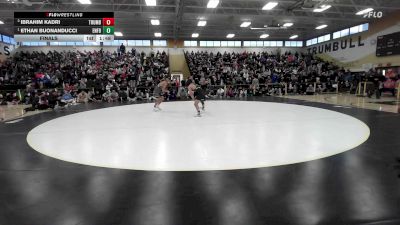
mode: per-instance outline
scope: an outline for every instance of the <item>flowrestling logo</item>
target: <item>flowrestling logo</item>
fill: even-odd
[[[383,12],[379,11],[371,11],[369,12],[364,14],[363,17],[366,18],[382,18],[383,16]]]

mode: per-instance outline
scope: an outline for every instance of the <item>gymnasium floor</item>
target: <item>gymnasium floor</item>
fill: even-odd
[[[10,121],[25,117],[45,112],[47,111],[31,111],[25,112],[27,111],[23,110],[29,107],[28,105],[4,105],[6,106],[1,105],[0,108],[0,121]]]
[[[388,112],[396,113],[400,113],[400,101],[393,97],[388,95],[383,95],[380,99],[363,97],[358,97],[354,95],[346,94],[325,94],[323,95],[311,95],[313,96],[305,95],[293,95],[283,96],[286,98],[315,102],[319,102],[328,104],[332,104],[340,106],[344,106],[360,108],[369,109]]]
[[[307,101],[295,99],[267,97],[249,99],[245,101],[208,101],[206,111],[201,118],[193,117],[194,113],[190,102],[174,102],[163,104],[163,112],[151,112],[151,104],[126,105],[116,104],[82,104],[60,111],[52,111],[25,117],[21,121],[10,124],[0,123],[0,224],[25,225],[189,225],[264,225],[297,224],[301,225],[378,224],[400,224],[400,180],[397,176],[400,172],[394,169],[396,156],[400,156],[400,142],[398,128],[400,124],[400,116],[395,113]]]

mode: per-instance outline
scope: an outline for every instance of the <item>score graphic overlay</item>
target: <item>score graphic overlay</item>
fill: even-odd
[[[39,41],[48,42],[108,42],[114,40],[114,27],[115,23],[114,16],[114,12],[14,12],[14,37],[17,42],[28,42],[32,41],[41,42]]]

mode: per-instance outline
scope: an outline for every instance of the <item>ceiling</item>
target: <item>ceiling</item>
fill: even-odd
[[[157,0],[157,6],[146,6],[145,0],[93,0],[91,5],[82,5],[76,0],[15,0],[14,4],[6,0],[0,0],[0,19],[6,23],[0,26],[0,32],[12,35],[13,11],[115,11],[115,31],[121,31],[124,35],[123,39],[132,39],[153,38],[155,32],[161,32],[164,38],[190,39],[192,33],[200,33],[199,40],[225,40],[227,33],[234,33],[237,40],[257,40],[261,34],[266,33],[270,35],[269,40],[287,40],[292,34],[297,34],[300,40],[304,40],[370,21],[354,14],[358,11],[370,7],[387,15],[400,9],[400,0],[275,0],[280,4],[269,12],[261,9],[270,0],[221,0],[217,8],[213,9],[206,8],[208,0]],[[266,25],[274,25],[292,22],[293,26],[287,29],[271,30],[253,30],[249,28],[241,28],[240,24],[244,21],[252,21],[251,27],[262,27]],[[315,13],[310,9],[305,9],[305,6],[317,5],[329,4],[333,7],[321,13]],[[153,26],[149,23],[151,19],[160,19],[160,26]],[[207,25],[203,27],[197,27],[197,22],[201,19],[207,20]],[[327,23],[328,27],[322,30],[316,30],[315,26]]]

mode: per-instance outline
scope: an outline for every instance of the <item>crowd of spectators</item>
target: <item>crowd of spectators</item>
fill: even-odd
[[[306,94],[311,95],[318,93],[335,92],[344,90],[355,92],[358,82],[370,79],[370,77],[377,76],[376,71],[371,70],[367,73],[360,74],[350,72],[333,64],[303,53],[297,53],[285,52],[284,54],[276,53],[259,52],[227,53],[216,53],[203,51],[201,52],[186,52],[185,54],[191,74],[197,82],[203,85],[208,84],[217,88],[211,89],[211,94],[219,95],[221,91],[217,86],[228,86],[225,95],[235,97],[240,97],[248,95],[282,95],[286,89],[288,94]]]
[[[84,102],[98,102],[103,101],[110,102],[124,100],[134,101],[151,97],[149,94],[161,78],[169,75],[169,65],[167,52],[152,52],[147,55],[143,52],[139,53],[134,49],[128,52],[122,51],[112,53],[102,50],[96,51],[67,51],[59,52],[55,51],[43,52],[17,52],[12,58],[0,63],[0,87],[23,87],[23,93],[9,92],[0,94],[0,104],[16,104],[21,102],[32,105],[34,109],[50,108],[67,103]]]
[[[0,93],[0,105],[7,104],[27,104],[32,105],[32,109],[43,109],[61,107],[76,103],[129,101],[152,100],[153,89],[161,79],[169,75],[169,68],[168,55],[164,52],[152,52],[147,55],[143,52],[138,52],[134,49],[126,53],[125,46],[121,46],[117,52],[100,51],[67,51],[59,52],[55,51],[43,52],[17,52],[12,58],[0,63],[0,87],[22,87],[23,91]],[[250,95],[256,96],[260,95],[305,94],[312,95],[316,93],[333,92],[343,88],[354,93],[360,81],[372,81],[376,84],[372,89],[379,90],[379,94],[383,91],[390,91],[394,94],[393,88],[398,80],[397,74],[388,79],[384,78],[372,69],[366,73],[354,73],[309,55],[287,52],[283,54],[277,53],[257,52],[228,53],[198,52],[186,52],[185,55],[193,80],[207,89],[208,97],[246,97]],[[185,81],[180,82],[173,80],[167,100],[174,100],[180,98],[187,99],[187,89],[185,89]]]

